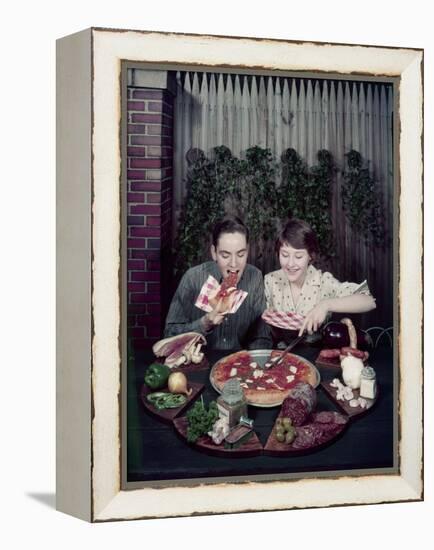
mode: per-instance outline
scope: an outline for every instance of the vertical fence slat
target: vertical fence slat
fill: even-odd
[[[278,159],[282,152],[282,99],[281,90],[280,79],[278,76],[276,79],[274,99],[274,111],[273,124],[275,128],[274,145],[272,144],[270,147],[275,154]]]
[[[211,149],[218,145],[217,134],[217,94],[215,76],[214,74],[211,74],[209,86],[209,138],[208,147]]]
[[[282,133],[282,151],[286,150],[290,145],[290,128],[291,124],[290,101],[288,78],[284,78],[282,95],[281,110],[281,123],[283,128]]]
[[[259,143],[259,130],[258,132],[259,114],[258,94],[257,85],[257,78],[252,76],[251,89],[251,93],[250,97],[251,99],[249,115],[250,115],[250,144],[255,145]]]
[[[233,108],[233,92],[232,79],[229,74],[227,82],[224,98],[225,102],[224,111],[226,115],[225,123],[223,127],[223,131],[224,139],[223,143],[232,151],[233,147],[233,119],[234,115]]]
[[[292,79],[290,98],[291,123],[290,132],[290,147],[298,151],[299,151],[298,130],[299,121],[298,112],[298,97],[295,79]]]
[[[244,76],[243,83],[241,103],[241,143],[240,150],[244,152],[244,151],[248,149],[250,145],[250,116],[249,118],[250,95],[248,87],[248,82],[246,76]]]
[[[223,132],[223,128],[225,116],[224,111],[224,106],[225,94],[224,89],[223,74],[220,74],[218,78],[217,94],[216,101],[216,129],[217,127],[216,136],[216,145],[220,146],[224,143]]]

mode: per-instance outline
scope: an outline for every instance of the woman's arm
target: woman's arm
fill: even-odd
[[[376,306],[374,298],[370,295],[366,294],[359,294],[357,293],[349,296],[329,298],[325,299],[320,302],[308,313],[302,326],[299,332],[300,336],[306,329],[310,333],[317,331],[326,318],[329,313],[363,313],[373,310]]]

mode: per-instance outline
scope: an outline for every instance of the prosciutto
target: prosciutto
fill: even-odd
[[[196,359],[204,355],[200,353],[200,347],[204,344],[206,344],[206,339],[200,333],[192,332],[188,332],[161,340],[155,343],[152,348],[154,354],[158,357],[165,357],[165,364],[171,368],[186,363],[193,362],[197,363]]]

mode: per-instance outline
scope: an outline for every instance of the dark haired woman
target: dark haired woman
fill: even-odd
[[[271,347],[271,339],[268,328],[262,320],[261,315],[265,308],[265,299],[262,273],[257,268],[247,263],[249,234],[247,229],[241,220],[235,217],[227,217],[216,224],[212,234],[211,254],[213,261],[209,261],[189,269],[182,278],[174,296],[166,320],[164,337],[172,336],[191,331],[202,333],[207,338],[207,349],[239,350],[243,348],[260,349]],[[219,282],[230,274],[237,279],[237,289],[246,291],[247,295],[238,310],[230,315],[223,300],[219,300],[212,311],[206,313],[195,304],[203,286],[210,275]]]
[[[268,309],[295,313],[304,316],[304,321],[300,329],[299,334],[307,330],[309,334],[318,330],[331,313],[360,313],[367,312],[375,308],[375,302],[365,281],[359,285],[351,282],[340,282],[328,272],[323,272],[312,265],[319,251],[318,243],[316,235],[312,229],[306,222],[296,219],[290,219],[281,232],[276,242],[276,252],[279,258],[281,269],[270,273],[265,276],[265,292]]]

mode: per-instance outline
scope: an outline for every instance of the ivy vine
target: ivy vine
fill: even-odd
[[[382,221],[383,217],[379,192],[375,180],[370,174],[368,169],[364,164],[361,154],[355,150],[351,150],[346,156],[348,168],[343,174],[342,194],[343,206],[346,216],[354,230],[364,237],[366,243],[373,244],[378,247],[383,245],[385,236]]]
[[[187,176],[187,195],[180,221],[180,228],[175,245],[175,268],[178,275],[190,267],[208,258],[209,252],[208,236],[216,222],[226,214],[236,215],[242,218],[250,230],[252,240],[255,244],[256,257],[252,261],[265,271],[269,266],[263,252],[269,253],[276,237],[278,223],[284,223],[288,217],[296,217],[306,220],[317,233],[323,259],[326,263],[333,255],[334,243],[331,215],[331,191],[336,169],[332,154],[325,149],[318,152],[318,163],[309,169],[305,162],[294,149],[288,149],[282,154],[280,166],[275,161],[270,150],[256,146],[247,150],[244,159],[235,158],[225,145],[213,149],[211,157],[207,158],[201,149],[191,149],[187,154],[188,169]],[[342,194],[344,211],[352,227],[379,246],[384,240],[379,194],[375,182],[363,164],[361,154],[354,150],[346,155],[348,168],[343,174]]]

